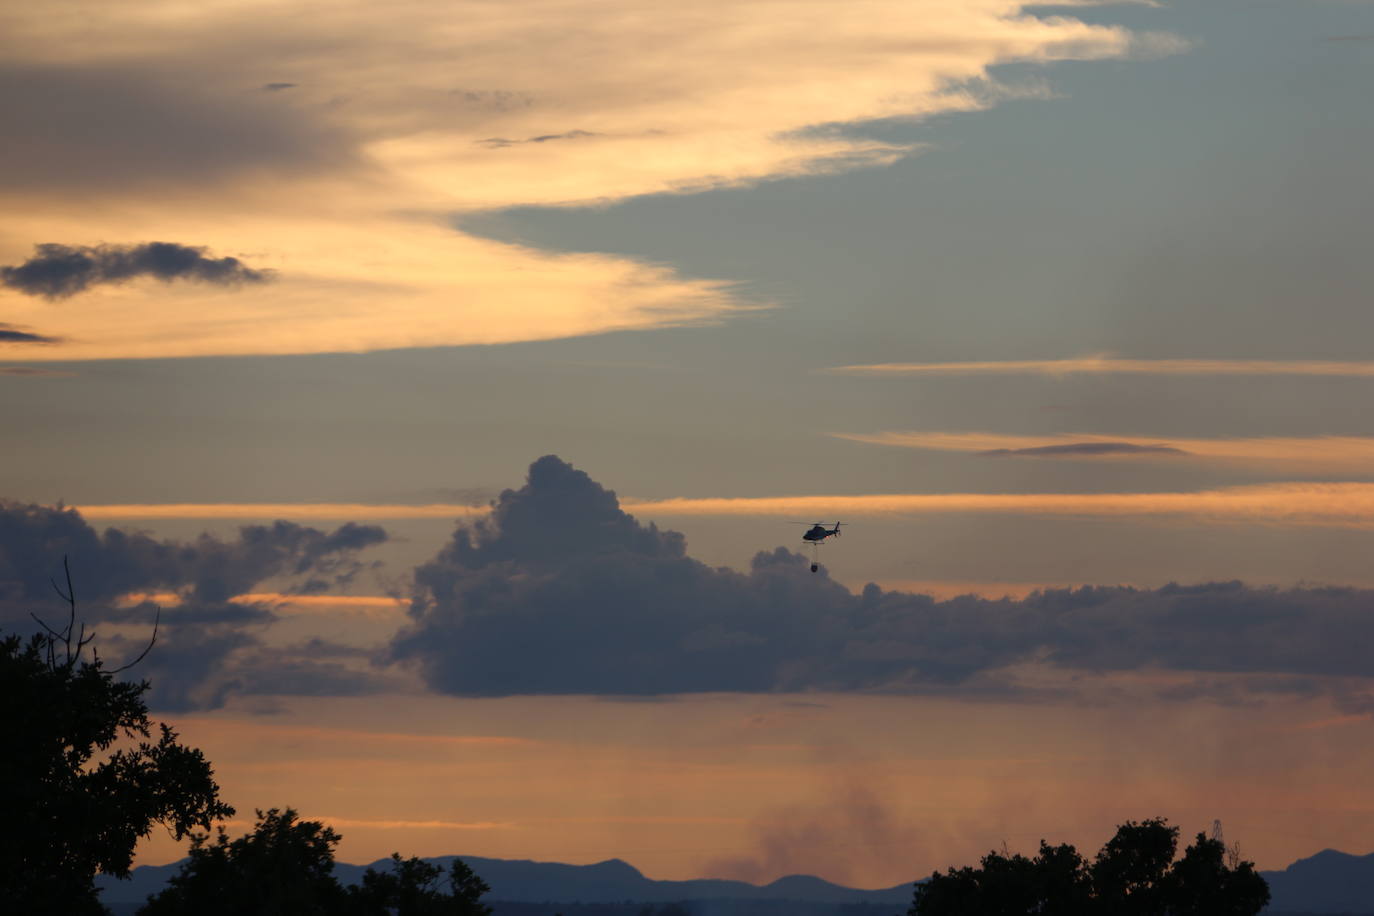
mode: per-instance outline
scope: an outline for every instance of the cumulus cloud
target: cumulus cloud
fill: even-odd
[[[1374,677],[1374,664],[1362,648],[1374,633],[1367,609],[1374,593],[1356,589],[1263,589],[1232,582],[1147,589],[1091,587],[1037,591],[1021,599],[992,600],[968,595],[945,600],[867,586],[857,596],[822,574],[809,574],[805,558],[783,548],[757,554],[748,573],[707,566],[687,556],[681,535],[642,524],[623,512],[614,494],[553,455],[534,462],[524,487],[502,492],[488,518],[462,525],[436,558],[416,569],[410,621],[391,644],[392,658],[416,664],[431,688],[456,695],[567,694],[659,695],[720,691],[867,691],[1032,697],[1048,691],[1017,679],[1017,667],[1034,666],[1062,673],[1135,673],[1164,670],[1198,674],[1362,679]]]
[[[52,243],[35,245],[36,255],[16,266],[0,266],[0,283],[26,294],[53,299],[67,298],[98,284],[116,284],[140,277],[151,277],[166,282],[179,279],[222,286],[237,286],[247,283],[262,283],[272,278],[270,272],[250,268],[234,257],[209,258],[206,249],[167,242],[150,242],[136,245],[71,246]]]
[[[139,673],[154,683],[153,702],[161,708],[194,708],[220,705],[230,692],[256,692],[264,681],[260,630],[277,618],[269,602],[244,600],[261,582],[284,580],[304,585],[317,581],[348,582],[363,566],[356,552],[387,539],[382,528],[347,523],[330,533],[283,521],[242,527],[235,539],[222,539],[206,534],[189,541],[161,541],[142,533],[110,528],[98,533],[73,509],[0,502],[0,629],[24,633],[36,630],[32,613],[54,624],[65,623],[67,611],[55,598],[51,583],[66,556],[72,570],[78,618],[88,625],[115,630],[97,643],[104,657],[130,657],[142,650],[155,615],[153,602],[146,600],[130,605],[123,596],[168,591],[177,599],[164,609],[156,649],[140,664]],[[295,664],[295,677],[279,676],[274,683],[299,686],[312,670],[336,681],[334,671],[313,659],[319,651]]]

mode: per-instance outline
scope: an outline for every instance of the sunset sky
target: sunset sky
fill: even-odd
[[[154,709],[211,759],[241,831],[257,808],[292,806],[342,832],[341,859],[460,854],[587,863],[618,856],[655,878],[730,877],[762,882],[799,871],[858,886],[891,886],[1002,847],[1032,850],[1041,836],[1094,852],[1123,820],[1165,816],[1190,836],[1220,819],[1245,856],[1270,869],[1321,850],[1374,851],[1374,418],[1374,180],[1374,3],[1369,0],[1188,0],[1026,5],[1010,0],[412,0],[383,4],[346,0],[53,0],[0,7],[0,384],[0,630],[30,632],[30,613],[61,614],[48,582],[69,555],[81,609],[110,659],[137,652],[161,606],[163,634],[142,668]],[[797,522],[844,522],[813,576]],[[142,864],[174,861],[185,849],[159,831],[139,849]]]

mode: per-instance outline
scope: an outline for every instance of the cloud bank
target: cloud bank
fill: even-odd
[[[526,486],[502,493],[489,518],[462,525],[437,557],[416,569],[409,622],[390,646],[393,659],[416,665],[431,688],[454,695],[597,694],[652,696],[704,692],[864,691],[1032,698],[1046,692],[1025,669],[1061,676],[1173,674],[1158,694],[1223,696],[1222,683],[1235,695],[1331,695],[1356,708],[1365,702],[1374,663],[1361,648],[1374,634],[1369,590],[1325,588],[1263,589],[1232,582],[1147,589],[1092,587],[1038,591],[1020,600],[964,596],[945,601],[867,586],[857,595],[808,568],[806,558],[783,548],[757,554],[748,573],[707,566],[687,556],[681,535],[641,524],[621,510],[615,495],[553,455],[532,464]]]
[[[29,295],[44,297],[51,300],[67,298],[99,284],[118,284],[140,277],[150,277],[166,282],[179,279],[222,286],[236,287],[245,283],[262,283],[272,278],[270,272],[250,268],[234,257],[213,258],[206,255],[207,249],[166,242],[150,242],[136,245],[71,246],[51,243],[37,245],[35,255],[17,266],[0,266],[0,284]]]
[[[327,647],[317,647],[286,662],[261,645],[260,629],[275,618],[270,603],[239,600],[267,581],[283,580],[306,592],[347,584],[363,569],[356,552],[386,540],[382,528],[347,523],[329,533],[283,521],[242,527],[236,539],[226,540],[206,535],[188,542],[160,541],[146,535],[112,528],[99,533],[74,510],[0,501],[0,629],[28,634],[36,629],[31,613],[61,627],[69,610],[55,598],[51,581],[60,577],[62,558],[68,557],[73,576],[79,621],[114,634],[96,641],[104,658],[136,654],[146,642],[155,614],[150,601],[131,604],[120,599],[131,593],[173,592],[176,605],[164,609],[157,646],[140,665],[138,674],[154,682],[153,703],[164,710],[220,706],[230,692],[337,692],[348,683],[355,692],[372,682],[366,674],[345,681]]]
[[[236,537],[173,542],[115,529],[99,533],[72,509],[5,504],[0,512],[0,627],[31,631],[30,613],[61,614],[47,581],[63,554],[71,556],[83,618],[118,634],[101,645],[129,655],[141,647],[155,600],[164,600],[164,637],[145,668],[161,708],[214,708],[233,695],[353,695],[396,689],[409,668],[434,692],[459,696],[596,695],[654,698],[696,693],[860,692],[1022,701],[1103,702],[1148,698],[1172,702],[1262,703],[1275,698],[1324,699],[1351,713],[1374,712],[1374,663],[1362,648],[1374,639],[1373,591],[1350,588],[1258,588],[1231,581],[1144,589],[1115,586],[1040,589],[1018,597],[936,597],[867,585],[857,594],[808,567],[808,558],[782,547],[757,553],[747,571],[708,566],[689,556],[683,536],[627,515],[616,494],[554,455],[533,462],[524,486],[502,492],[485,515],[466,515],[440,552],[413,571],[408,610],[381,652],[315,639],[285,645],[262,638],[284,604],[318,605],[365,568],[356,554],[386,538],[381,529],[349,522],[329,532],[285,522],[242,527]],[[353,599],[355,606],[381,606],[381,599]]]

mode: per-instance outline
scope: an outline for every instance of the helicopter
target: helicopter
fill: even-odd
[[[802,521],[795,524],[810,524],[811,526],[802,536],[803,540],[813,545],[813,560],[809,567],[813,574],[819,570],[818,553],[819,546],[829,537],[838,537],[840,533],[841,522],[837,521],[832,529],[827,529],[824,522],[807,523]]]

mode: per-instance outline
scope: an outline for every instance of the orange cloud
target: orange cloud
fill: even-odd
[[[1177,519],[1182,521],[1363,528],[1374,528],[1374,482],[1283,482],[1182,492],[1054,493],[915,493],[684,498],[621,500],[623,510],[651,519],[708,516],[793,516],[813,518],[841,518],[956,513]],[[483,507],[431,505],[421,506],[350,504],[156,504],[150,505],[96,505],[77,508],[87,519],[197,518],[260,518],[380,520],[400,518],[474,518],[489,511]]]
[[[405,505],[396,504],[311,503],[171,503],[167,504],[114,504],[85,506],[78,510],[88,519],[240,519],[248,520],[285,518],[303,520],[403,519],[447,519],[480,517],[489,513],[489,508],[450,504]]]
[[[331,2],[327,16],[265,0],[221,0],[189,7],[178,0],[52,0],[39,5],[11,4],[0,17],[0,51],[11,70],[28,71],[6,127],[27,141],[7,151],[0,196],[13,217],[0,232],[0,265],[21,263],[39,242],[123,245],[159,240],[200,247],[276,274],[276,281],[250,292],[143,281],[89,290],[62,303],[63,343],[14,355],[22,361],[332,352],[528,341],[623,330],[711,323],[754,306],[725,283],[684,278],[664,267],[599,254],[556,254],[479,238],[455,229],[455,215],[507,207],[603,204],[639,195],[696,191],[887,164],[917,151],[915,146],[805,128],[985,108],[1004,95],[986,74],[999,63],[1122,58],[1179,51],[1181,40],[1057,16],[1033,17],[1019,0],[721,0],[646,8],[635,0],[530,0],[504,4]],[[7,320],[46,328],[52,306],[14,291],[1,291]],[[154,144],[108,108],[113,104],[160,123]],[[28,101],[37,84],[48,104]],[[78,114],[52,119],[57,105]],[[185,147],[207,155],[168,155]]]
[[[1243,464],[1252,463],[1294,468],[1317,468],[1364,471],[1374,465],[1374,437],[1346,436],[1194,438],[1073,433],[1033,436],[975,432],[885,432],[873,434],[833,433],[836,438],[866,443],[920,449],[971,453],[1036,449],[1064,450],[1051,455],[1060,459],[1158,461],[1200,460]],[[1121,443],[1139,447],[1139,451],[1074,453],[1070,447],[1078,445],[1110,445]]]
[[[874,582],[885,590],[927,595],[943,600],[965,595],[973,595],[994,600],[1005,597],[1020,599],[1034,592],[1048,589],[1074,587],[1069,583],[992,582],[969,580],[882,579],[881,579]]]
[[[246,604],[270,604],[277,614],[306,615],[349,613],[382,620],[403,616],[406,608],[405,600],[389,596],[332,595],[327,594],[299,595],[276,593],[249,593],[228,598],[229,603]],[[152,592],[148,593],[132,593],[121,596],[118,602],[121,606],[131,606],[148,602],[167,608],[175,608],[181,604],[182,596],[174,592]]]
[[[1106,356],[1089,356],[1069,359],[919,363],[896,363],[842,366],[820,370],[832,374],[894,376],[899,375],[922,375],[1027,374],[1058,376],[1082,374],[1213,375],[1282,375],[1374,377],[1374,362],[1195,359],[1122,359]]]
[[[344,829],[351,828],[398,830],[500,830],[514,828],[515,824],[508,822],[467,822],[436,820],[407,820],[355,818],[303,814],[301,820],[321,821],[332,827]]]
[[[1128,493],[942,493],[734,498],[672,499],[624,503],[626,510],[652,518],[711,515],[789,515],[813,518],[843,518],[867,516],[960,513],[1100,517],[1148,517],[1194,521],[1364,528],[1374,526],[1374,483],[1348,482],[1340,483],[1278,483],[1188,492]]]

